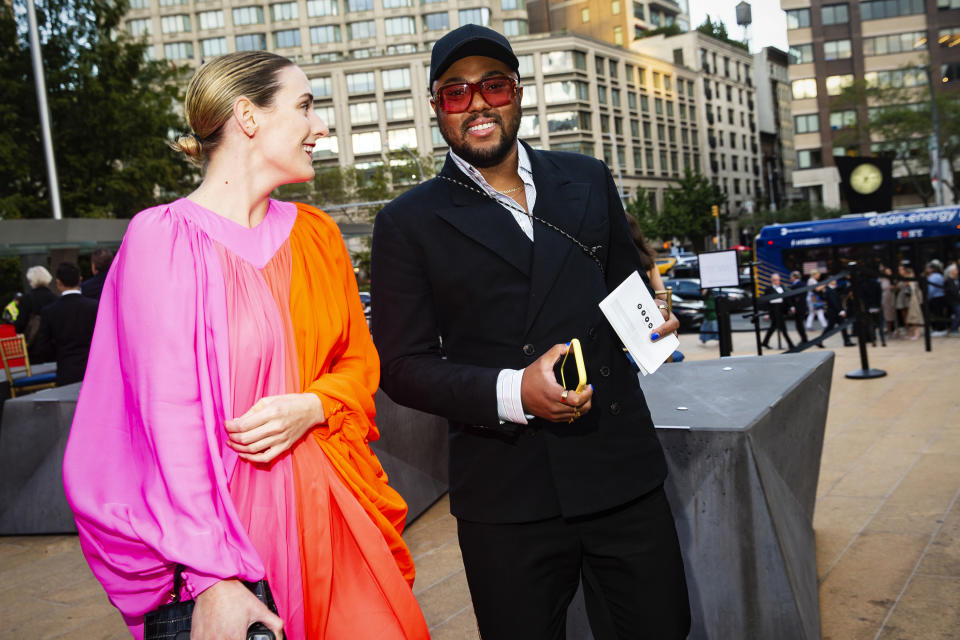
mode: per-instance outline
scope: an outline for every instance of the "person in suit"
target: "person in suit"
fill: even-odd
[[[103,249],[96,249],[91,256],[91,263],[92,277],[82,282],[80,288],[83,295],[89,298],[99,301],[108,270],[113,259],[113,255],[109,250]]]
[[[518,140],[522,96],[516,56],[505,37],[485,27],[465,24],[434,44],[429,77],[431,102],[449,152],[441,174],[394,199],[375,218],[372,254],[372,332],[381,356],[381,387],[397,403],[446,417],[450,427],[450,501],[480,633],[485,640],[563,638],[566,611],[582,575],[586,603],[595,638],[686,638],[690,622],[689,603],[677,534],[663,487],[667,467],[638,378],[597,304],[627,277],[638,270],[649,287],[612,175],[601,161],[577,154],[535,150]],[[579,393],[562,388],[553,371],[572,337],[581,339],[590,387]],[[661,305],[664,323],[652,331],[653,339],[677,330],[680,322]]]
[[[57,364],[57,385],[61,386],[81,381],[85,372],[97,314],[97,302],[80,294],[80,272],[77,266],[67,261],[59,265],[56,271],[56,284],[61,294],[60,298],[43,308],[37,341],[38,347],[48,360],[55,360]]]
[[[806,293],[794,295],[790,297],[793,311],[794,324],[801,343],[805,343],[808,340],[805,328],[805,322],[808,312],[807,297]],[[804,289],[806,284],[798,270],[791,273],[791,290]]]
[[[844,346],[856,346],[850,336],[844,323],[848,315],[844,305],[845,295],[845,291],[840,289],[836,280],[829,281],[822,294],[824,299],[828,324],[817,341],[817,346],[822,348],[824,337],[832,331],[836,326],[841,325],[841,332]]]
[[[769,348],[769,342],[771,337],[775,331],[779,332],[783,337],[787,343],[789,349],[793,349],[793,344],[786,329],[784,307],[785,306],[784,299],[779,297],[771,299],[767,303],[770,319],[770,325],[766,333],[762,343],[764,348]],[[770,285],[766,287],[762,296],[777,295],[782,295],[785,290],[781,283],[780,274],[774,273],[771,277]]]

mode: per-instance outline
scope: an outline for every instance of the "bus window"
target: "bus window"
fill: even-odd
[[[861,244],[842,246],[837,248],[838,269],[846,269],[849,262],[855,261],[860,269],[865,273],[876,273],[881,264],[889,265],[889,246],[883,242],[875,244]]]
[[[943,252],[944,248],[943,244],[939,238],[924,241],[919,244],[919,260],[916,266],[918,271],[922,271],[926,264],[932,260],[937,258],[942,264],[945,257]]]
[[[897,258],[897,265],[907,264],[908,265],[913,265],[915,261],[914,254],[914,246],[910,244],[898,244],[896,248]],[[893,272],[897,272],[895,268]]]

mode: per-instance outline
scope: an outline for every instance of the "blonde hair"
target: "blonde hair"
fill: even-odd
[[[52,282],[53,278],[50,272],[44,266],[33,266],[27,270],[26,275],[27,280],[31,288],[37,288],[43,286],[47,286]]]
[[[280,84],[277,76],[280,70],[293,64],[289,59],[266,51],[247,51],[227,54],[205,63],[194,75],[187,89],[185,100],[185,112],[191,132],[180,136],[169,146],[185,154],[190,162],[201,167],[207,163],[211,154],[221,142],[223,125],[231,118],[235,100],[243,95],[260,108],[267,108],[271,106]]]

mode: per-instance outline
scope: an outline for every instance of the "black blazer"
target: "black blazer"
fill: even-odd
[[[104,271],[95,275],[88,279],[82,282],[80,287],[82,295],[99,301],[106,278],[107,272]]]
[[[794,307],[798,316],[802,315],[805,316],[808,312],[807,293],[792,296],[788,299],[791,307]],[[791,290],[802,289],[807,286],[803,279],[798,280],[789,287]]]
[[[38,348],[50,359],[55,359],[57,363],[57,385],[60,386],[81,381],[84,375],[97,314],[98,302],[79,293],[65,295],[53,303],[45,307],[41,314],[41,325],[37,340]]]
[[[437,177],[399,196],[378,214],[374,227],[372,257],[372,330],[382,359],[382,388],[398,403],[449,418],[451,509],[454,516],[480,522],[525,522],[561,515],[569,517],[593,513],[626,503],[663,483],[666,473],[665,462],[637,376],[597,304],[641,265],[610,171],[598,160],[570,153],[536,151],[528,148],[537,190],[534,214],[567,231],[588,246],[598,245],[605,271],[567,238],[535,221],[532,244],[506,209],[486,196]],[[501,368],[523,369],[555,344],[577,337],[582,341],[589,378],[595,389],[592,410],[577,422],[557,424],[534,418],[528,426],[498,421],[495,383]],[[448,158],[440,175],[476,187]]]

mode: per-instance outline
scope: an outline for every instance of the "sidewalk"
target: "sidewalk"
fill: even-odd
[[[957,638],[960,627],[960,421],[960,338],[933,338],[933,352],[925,353],[922,340],[892,340],[887,347],[869,348],[870,366],[888,371],[884,379],[846,380],[844,373],[860,368],[858,347],[842,348],[839,334],[825,343],[837,353],[814,522],[816,534],[823,640],[928,640]],[[0,637],[99,639],[127,637],[124,626],[82,560],[76,536],[0,537],[0,616],[5,621]],[[477,634],[456,537],[456,528],[445,497],[413,524],[404,535],[417,562],[416,592],[435,640],[477,639]],[[700,347],[696,335],[681,335],[681,349],[689,360],[718,358],[716,342]],[[755,355],[754,333],[735,333],[734,355]]]

